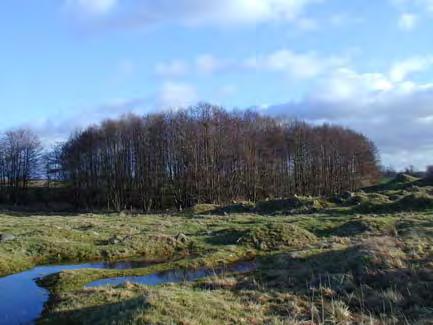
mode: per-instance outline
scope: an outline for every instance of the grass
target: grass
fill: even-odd
[[[346,193],[331,200],[312,198],[297,198],[270,200],[257,203],[239,202],[229,206],[201,205],[177,214],[157,215],[99,215],[37,216],[4,214],[0,216],[0,233],[10,233],[18,238],[0,244],[0,274],[4,275],[29,268],[36,264],[138,257],[164,261],[145,268],[129,270],[85,270],[67,271],[45,277],[40,283],[50,289],[53,296],[40,322],[44,324],[328,324],[427,324],[433,317],[433,215],[429,199],[432,194],[431,186],[410,186],[420,181],[401,177],[390,184],[384,184],[375,192]],[[258,270],[247,274],[228,274],[206,278],[197,282],[153,287],[129,284],[116,287],[84,288],[85,284],[98,279],[120,276],[146,275],[166,270],[217,266],[256,258]]]

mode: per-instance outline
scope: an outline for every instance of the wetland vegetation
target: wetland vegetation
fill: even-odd
[[[180,212],[146,215],[133,213],[41,215],[18,213],[3,213],[0,217],[0,233],[12,235],[0,244],[0,271],[3,276],[25,270],[39,264],[54,263],[76,263],[95,260],[114,260],[136,259],[154,261],[152,265],[137,268],[64,270],[39,279],[37,284],[50,290],[51,296],[38,322],[45,324],[247,324],[427,324],[433,318],[433,263],[433,188],[424,180],[400,177],[380,186],[325,198],[301,197],[253,202],[237,202],[230,205],[198,205]],[[133,278],[173,270],[221,270],[226,265],[226,272],[214,272],[203,278],[156,286],[134,283]],[[88,287],[92,281],[128,276],[129,281],[104,286]],[[254,261],[256,268],[238,272],[227,266],[246,261]]]

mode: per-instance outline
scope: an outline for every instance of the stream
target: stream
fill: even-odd
[[[33,324],[38,319],[42,312],[45,304],[49,298],[49,293],[46,289],[39,287],[36,283],[37,279],[56,273],[68,270],[90,269],[123,269],[142,268],[150,265],[151,263],[147,261],[123,261],[119,262],[110,262],[92,263],[72,265],[57,265],[39,266],[30,270],[0,278],[0,325],[12,325]],[[235,272],[240,273],[252,271],[256,268],[255,262],[241,262],[229,266],[213,268],[202,268],[195,270],[186,270],[180,269],[155,273],[144,276],[123,277],[104,279],[89,283],[86,287],[95,287],[107,285],[117,285],[127,282],[149,285],[157,285],[167,283],[177,283],[187,281],[193,281],[213,275],[220,275],[226,272]]]

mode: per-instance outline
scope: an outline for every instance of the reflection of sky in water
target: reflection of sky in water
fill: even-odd
[[[115,286],[128,282],[147,285],[157,285],[167,283],[177,283],[187,281],[194,281],[206,277],[214,275],[221,275],[228,272],[247,272],[255,269],[255,263],[249,262],[244,262],[234,265],[212,269],[208,269],[204,268],[192,271],[186,270],[176,270],[168,271],[142,276],[121,277],[98,280],[90,283],[85,287],[95,287],[109,285]]]
[[[117,263],[93,263],[77,265],[67,265],[45,266],[38,267],[24,272],[0,278],[0,325],[31,324],[39,316],[42,311],[44,303],[48,300],[49,296],[47,291],[42,288],[38,287],[34,280],[48,275],[66,270],[73,270],[86,268],[103,269],[107,268],[122,269],[135,268],[148,266],[149,262],[119,262]]]
[[[74,270],[87,268],[100,269],[127,269],[144,267],[149,265],[149,262],[132,261],[134,262],[94,263],[75,265],[67,265],[45,266],[37,267],[28,271],[0,278],[0,325],[13,325],[32,324],[42,312],[44,304],[48,300],[49,296],[47,291],[37,286],[34,280],[51,274],[67,270]],[[192,281],[215,274],[219,275],[229,272],[245,272],[255,270],[255,264],[250,262],[246,262],[222,268],[210,269],[201,269],[193,271],[183,270],[177,270],[162,272],[140,277],[122,277],[118,278],[101,280],[90,283],[87,287],[94,287],[104,285],[116,285],[121,284],[127,281],[135,283],[150,285],[156,285],[166,283],[174,283],[186,281]]]

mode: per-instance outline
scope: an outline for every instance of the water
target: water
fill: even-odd
[[[121,277],[102,279],[90,283],[85,287],[97,287],[110,285],[111,286],[115,286],[123,284],[127,282],[154,286],[167,283],[176,283],[190,281],[195,281],[199,279],[214,275],[221,275],[225,273],[240,273],[249,272],[255,270],[256,266],[255,262],[243,262],[227,266],[212,269],[206,268],[202,268],[195,270],[184,270],[180,269],[161,272],[156,273],[144,276],[139,276]]]
[[[33,324],[42,312],[45,304],[49,298],[49,292],[36,284],[35,280],[45,276],[67,270],[75,270],[88,268],[99,269],[123,269],[144,267],[149,265],[149,262],[137,262],[123,262],[109,263],[105,262],[99,263],[91,263],[75,265],[53,265],[36,267],[27,271],[0,278],[0,325]]]
[[[5,277],[0,278],[0,325],[12,325],[33,324],[43,311],[44,305],[49,300],[49,292],[36,284],[36,280],[51,274],[69,270],[88,269],[122,269],[141,268],[151,265],[148,261],[144,262],[138,261],[122,261],[124,262],[106,263],[108,262],[83,264],[75,265],[53,265],[36,267],[30,270]],[[253,271],[256,267],[255,262],[242,262],[233,265],[211,269],[207,268],[202,268],[195,270],[174,270],[156,273],[144,276],[126,277],[121,277],[94,281],[85,287],[95,287],[107,285],[118,285],[127,282],[149,285],[157,285],[167,283],[177,283],[185,281],[194,281],[212,275],[219,275],[229,272],[235,272],[239,273]]]

